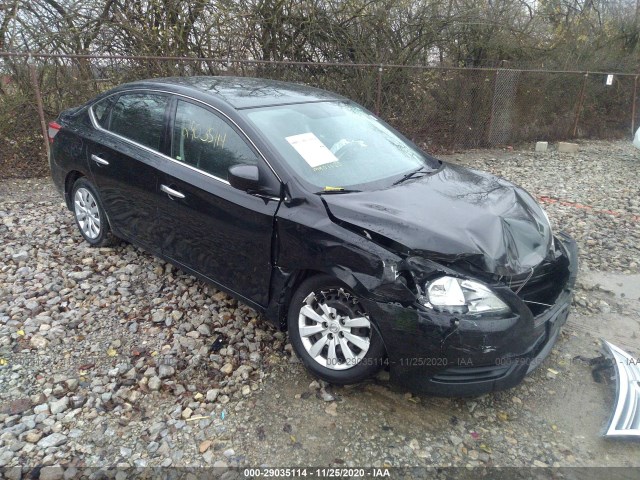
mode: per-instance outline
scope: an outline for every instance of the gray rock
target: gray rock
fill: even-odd
[[[0,450],[0,467],[4,467],[10,463],[14,456],[14,452],[8,449],[2,449],[4,450]]]
[[[41,335],[37,334],[31,338],[29,342],[31,347],[38,349],[42,349],[46,348],[49,343],[49,341]]]
[[[75,395],[71,397],[70,404],[72,408],[79,408],[83,406],[86,402],[87,400],[85,396],[81,395]]]
[[[35,415],[40,414],[49,414],[49,405],[45,403],[43,404],[42,404],[35,406],[33,410]]]
[[[156,391],[160,389],[162,383],[159,377],[155,376],[154,376],[149,379],[148,384],[149,388],[152,390],[156,390]]]
[[[39,303],[37,301],[33,300],[26,302],[25,307],[30,310],[34,310],[39,307]]]
[[[27,251],[21,251],[17,253],[12,255],[12,259],[17,262],[22,261],[26,261],[29,257],[29,255]]]
[[[250,361],[254,363],[258,363],[261,361],[262,357],[260,353],[256,351],[257,352],[252,352],[249,356]]]
[[[209,326],[205,324],[201,324],[197,329],[198,333],[199,333],[204,336],[210,336],[211,334],[211,332]]]
[[[78,387],[79,382],[78,379],[74,378],[64,381],[69,391],[75,391]]]
[[[30,443],[37,443],[42,438],[43,434],[40,430],[31,430],[25,434],[25,440]]]
[[[51,447],[56,447],[65,444],[67,441],[67,437],[60,433],[54,433],[50,435],[41,439],[37,444],[38,448],[45,449]]]
[[[15,467],[5,468],[3,472],[6,479],[9,480],[20,480],[23,478],[22,475],[22,467],[18,466]]]
[[[9,445],[9,449],[13,451],[13,452],[17,452],[23,448],[26,444],[26,442],[16,440]]]
[[[170,377],[174,375],[175,371],[174,367],[170,365],[165,364],[161,364],[158,368],[158,375],[161,379]]]
[[[63,478],[64,472],[63,467],[59,466],[45,466],[40,471],[40,477],[39,475],[40,480],[59,480]]]
[[[207,391],[206,396],[206,401],[209,402],[215,402],[221,390],[217,389],[211,389]]]
[[[213,453],[211,450],[207,450],[203,455],[203,459],[206,463],[211,464],[213,460]]]
[[[71,466],[66,468],[63,478],[66,480],[70,480],[75,479],[79,476],[78,471],[76,467]]]
[[[88,271],[82,271],[78,272],[72,272],[68,274],[68,277],[72,279],[77,281],[81,281],[85,280],[90,277],[93,273],[94,272]]]
[[[59,400],[55,401],[49,403],[49,408],[52,415],[57,415],[55,414],[61,413],[67,410],[69,405],[69,398],[65,396]]]
[[[159,422],[152,424],[150,428],[149,429],[149,434],[153,436],[158,434],[168,427],[167,426],[164,422]]]

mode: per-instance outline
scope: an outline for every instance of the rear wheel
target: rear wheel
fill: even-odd
[[[334,278],[324,275],[310,277],[302,283],[293,296],[288,313],[288,327],[291,344],[304,365],[314,374],[329,383],[346,384],[359,382],[375,374],[382,367],[384,352],[383,343],[373,324],[357,297],[347,288]]]
[[[74,184],[72,192],[72,201],[74,216],[78,227],[83,238],[91,245],[97,247],[111,246],[117,244],[118,240],[111,232],[106,215],[101,205],[97,191],[89,181],[84,178],[80,178]]]

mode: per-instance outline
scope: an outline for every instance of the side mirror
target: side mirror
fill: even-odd
[[[259,190],[260,186],[259,181],[259,170],[256,165],[240,164],[229,167],[228,174],[228,180],[231,186],[237,189],[247,192]]]

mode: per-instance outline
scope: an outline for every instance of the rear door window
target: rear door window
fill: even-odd
[[[142,93],[127,93],[121,95],[111,109],[109,125],[108,130],[142,145],[159,151],[164,133],[164,124],[165,112],[168,102],[168,97],[160,94]]]
[[[258,157],[239,134],[224,120],[207,109],[178,99],[174,126],[172,148],[172,158],[192,166],[223,180],[227,180],[229,167],[238,164],[246,164],[257,165]]]

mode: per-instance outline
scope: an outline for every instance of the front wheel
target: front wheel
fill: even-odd
[[[290,341],[296,353],[308,370],[325,381],[336,384],[349,384],[361,381],[375,374],[382,365],[385,352],[383,342],[359,300],[353,293],[334,278],[324,275],[310,277],[302,283],[293,296],[288,313],[288,328]]]

